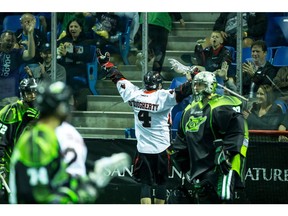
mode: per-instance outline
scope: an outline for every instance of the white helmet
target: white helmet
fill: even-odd
[[[193,94],[195,99],[195,101],[199,101],[203,99],[203,97],[207,97],[207,96],[212,94],[216,92],[217,84],[217,82],[215,74],[211,72],[207,71],[203,71],[197,74],[196,74],[193,80],[192,85]],[[198,90],[196,90],[194,86],[196,83],[199,84],[204,84],[204,89]]]

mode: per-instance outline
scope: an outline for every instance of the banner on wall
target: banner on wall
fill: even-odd
[[[268,204],[281,204],[288,203],[288,161],[287,157],[288,153],[288,147],[287,143],[272,143],[250,142],[247,154],[247,169],[245,177],[246,181],[246,196],[243,192],[236,194],[235,203]],[[121,175],[120,170],[107,170],[107,175],[113,175],[115,177],[107,187],[103,190],[101,195],[97,201],[100,204],[139,204],[140,200],[140,185],[132,179],[132,173],[133,165],[126,167]],[[136,151],[136,139],[84,139],[88,149],[87,163],[86,163],[88,171],[93,169],[93,162],[98,159],[104,156],[109,156],[114,153],[125,152],[129,154],[133,158]],[[182,173],[173,166],[169,176],[168,195],[174,187],[175,188],[181,184],[181,179]]]

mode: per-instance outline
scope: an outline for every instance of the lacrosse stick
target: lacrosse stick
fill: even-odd
[[[182,64],[178,61],[172,58],[169,58],[168,60],[172,67],[171,70],[172,68],[175,72],[186,76],[186,77],[192,74],[193,75],[195,75],[200,72],[196,66],[186,66]],[[231,90],[224,86],[218,83],[217,82],[217,86],[224,89],[225,90],[230,93],[242,99],[243,100],[248,101],[248,99]]]
[[[11,191],[9,187],[1,173],[0,172],[0,177],[3,184],[5,188],[10,195]]]

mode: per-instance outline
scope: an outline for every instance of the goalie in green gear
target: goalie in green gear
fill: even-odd
[[[185,109],[182,115],[176,138],[173,142],[173,146],[174,154],[171,155],[178,167],[186,168],[182,170],[186,175],[186,179],[195,186],[196,196],[197,203],[233,203],[235,188],[237,187],[244,188],[245,184],[244,179],[246,153],[248,146],[248,127],[242,113],[242,102],[237,98],[233,96],[221,96],[216,93],[217,82],[214,74],[208,71],[204,71],[196,74],[192,82],[192,88],[194,100]]]

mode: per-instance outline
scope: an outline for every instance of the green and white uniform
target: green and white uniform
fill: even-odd
[[[15,147],[11,160],[10,185],[12,193],[11,192],[10,203],[58,203],[62,204],[67,203],[93,203],[96,199],[97,196],[96,185],[87,179],[89,177],[73,177],[66,172],[67,165],[64,161],[61,153],[59,144],[54,130],[43,124],[38,124],[33,127],[33,129],[24,133],[20,138]]]

